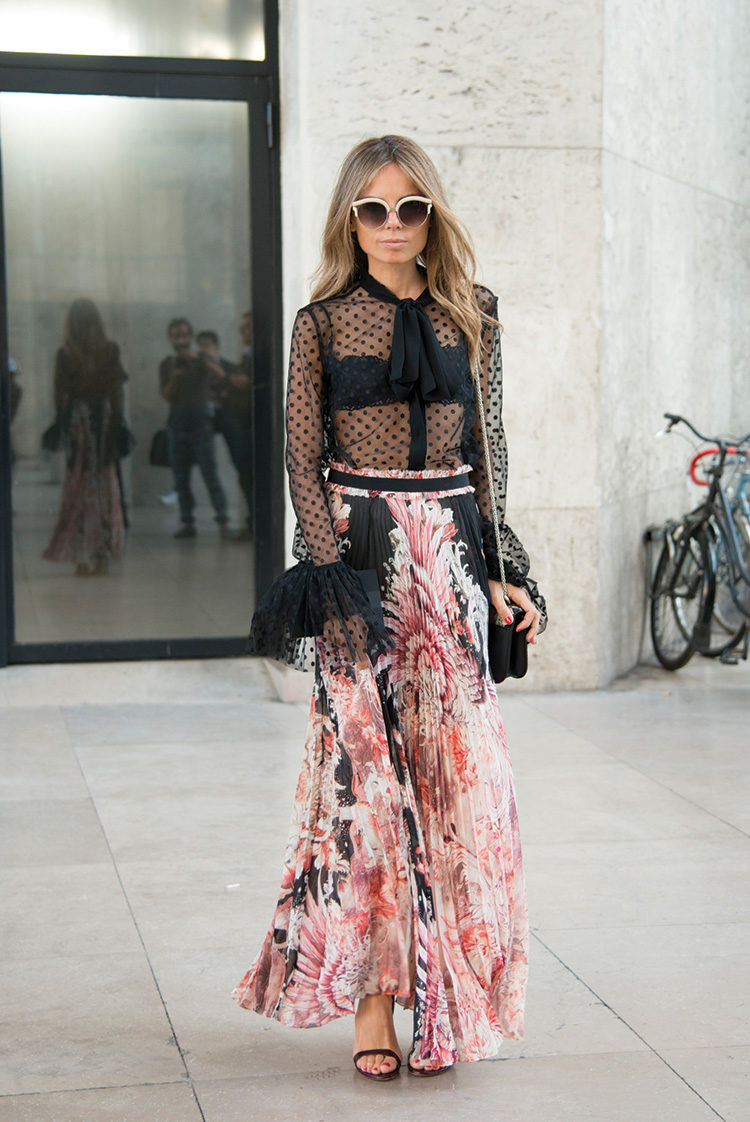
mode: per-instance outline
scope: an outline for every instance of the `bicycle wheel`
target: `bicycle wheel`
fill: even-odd
[[[650,613],[651,635],[656,656],[665,669],[676,670],[687,664],[696,649],[693,638],[694,628],[700,617],[709,564],[708,549],[704,534],[691,534],[685,550],[680,537],[675,544],[666,540],[659,558],[652,587]]]

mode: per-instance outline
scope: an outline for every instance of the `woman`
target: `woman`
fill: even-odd
[[[500,328],[493,294],[473,283],[474,259],[467,237],[446,202],[435,167],[420,147],[407,138],[388,136],[360,143],[344,161],[332,199],[312,303],[299,312],[294,326],[287,393],[287,465],[297,522],[294,553],[301,560],[274,583],[253,616],[250,649],[304,668],[315,654],[315,677],[306,745],[277,911],[257,959],[233,994],[239,1004],[297,1027],[317,1026],[356,1009],[354,1066],[371,1079],[397,1076],[402,1061],[392,1019],[393,1001],[413,1011],[413,1039],[407,1069],[422,1076],[494,1054],[503,1036],[522,1039],[529,925],[510,760],[487,656],[488,600],[505,620],[511,611],[503,596],[471,369],[478,358],[492,446],[499,515],[503,517],[507,461],[501,418]],[[546,623],[545,604],[529,574],[529,558],[507,524],[501,533],[509,596],[521,608],[530,644]]]
[[[122,427],[124,373],[120,361],[118,345],[107,339],[98,309],[91,299],[79,298],[72,303],[66,317],[63,346],[57,351],[54,384],[56,414],[61,427],[66,465],[59,515],[49,543],[42,555],[47,560],[74,564],[76,576],[105,575],[110,560],[118,560],[122,554],[124,534],[124,517],[118,474],[118,437]]]

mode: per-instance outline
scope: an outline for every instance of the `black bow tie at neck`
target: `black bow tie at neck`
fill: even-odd
[[[460,385],[460,372],[450,370],[424,307],[417,300],[405,299],[398,302],[394,318],[392,348],[388,366],[388,380],[398,401],[410,401],[410,430],[409,469],[415,470],[424,468],[426,457],[426,423],[424,402],[448,400],[454,397]]]
[[[449,370],[429,317],[421,304],[412,299],[404,299],[398,303],[394,317],[392,349],[388,367],[389,382],[398,400],[404,401],[410,398],[418,386],[423,401],[445,400],[453,397],[458,388],[460,380]]]

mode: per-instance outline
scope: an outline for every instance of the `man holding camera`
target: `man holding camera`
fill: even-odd
[[[221,537],[232,537],[228,524],[226,495],[219,479],[213,446],[214,430],[209,408],[211,374],[203,356],[194,352],[192,326],[186,318],[172,319],[168,326],[168,334],[174,353],[163,360],[159,367],[159,382],[161,394],[170,405],[167,427],[170,445],[170,456],[179,503],[182,526],[174,535],[178,539],[196,537],[196,529],[193,513],[195,502],[190,483],[192,464],[198,464],[211,500]]]
[[[198,332],[196,338],[197,346],[205,361],[211,377],[212,395],[215,399],[213,421],[215,431],[224,436],[247,506],[246,527],[233,535],[236,541],[253,541],[253,441],[252,418],[252,352],[243,354],[241,366],[221,357],[218,333],[209,329]],[[253,327],[248,312],[242,322],[243,342]]]

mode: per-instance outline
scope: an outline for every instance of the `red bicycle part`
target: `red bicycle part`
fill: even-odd
[[[717,446],[712,446],[701,451],[695,454],[690,461],[689,472],[691,478],[694,483],[699,486],[708,486],[708,480],[704,477],[699,477],[696,470],[700,460],[705,457],[716,455],[720,452]],[[738,450],[735,446],[728,447],[728,454],[736,454]]]

